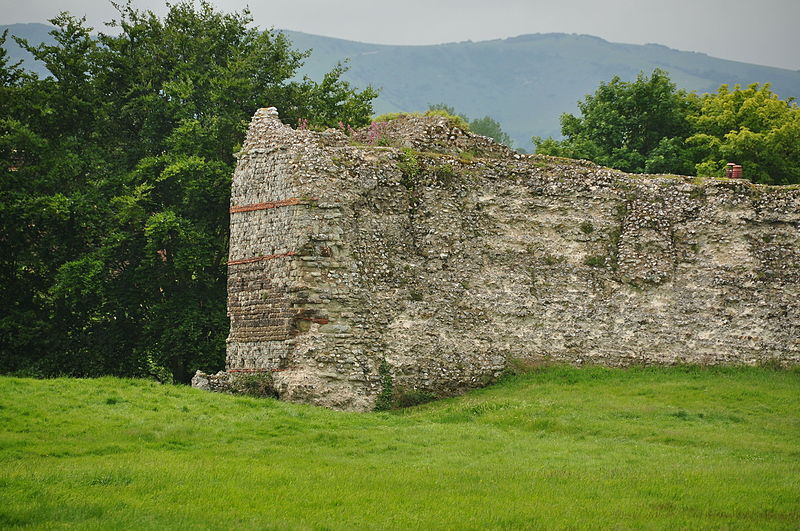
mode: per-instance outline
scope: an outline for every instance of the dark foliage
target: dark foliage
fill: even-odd
[[[5,301],[0,318],[0,370],[38,374],[161,376],[168,371],[178,381],[187,381],[196,369],[215,371],[224,365],[224,342],[228,327],[225,306],[229,192],[235,151],[242,140],[250,117],[258,107],[274,105],[291,124],[303,117],[315,126],[364,125],[369,121],[374,90],[357,91],[341,80],[342,68],[336,68],[320,83],[292,79],[307,54],[293,50],[284,35],[252,29],[249,13],[226,14],[215,11],[209,2],[173,4],[164,18],[122,4],[112,33],[92,37],[84,22],[64,13],[53,19],[55,44],[22,45],[53,74],[41,80],[9,63],[4,51],[0,51],[0,237],[4,249],[0,261],[0,294]]]

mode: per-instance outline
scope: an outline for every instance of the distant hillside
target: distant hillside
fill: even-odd
[[[375,106],[377,113],[426,109],[429,104],[443,102],[472,117],[480,117],[487,114],[499,120],[518,145],[529,147],[531,135],[556,136],[560,133],[559,116],[564,112],[576,112],[576,102],[616,75],[624,79],[633,79],[641,71],[650,72],[657,67],[666,70],[677,85],[690,91],[706,92],[715,91],[722,83],[746,85],[755,82],[771,82],[774,91],[784,98],[792,96],[800,98],[800,72],[719,59],[698,53],[677,51],[660,45],[634,45],[611,43],[593,36],[561,34],[537,34],[499,40],[422,46],[392,46],[367,44],[288,31],[284,31],[297,48],[314,50],[303,71],[316,80],[338,60],[350,57],[350,70],[344,78],[359,86],[371,84],[382,89]]]
[[[576,112],[576,102],[595,90],[601,81],[606,81],[617,75],[624,79],[633,79],[641,71],[650,72],[656,68],[664,68],[681,88],[701,92],[715,91],[722,83],[746,85],[755,82],[769,82],[781,98],[800,97],[800,72],[714,58],[700,53],[677,51],[657,44],[635,45],[612,43],[593,36],[555,33],[527,35],[505,39],[420,46],[397,46],[368,44],[284,30],[296,48],[315,50],[300,73],[318,81],[336,62],[349,58],[350,69],[344,78],[361,88],[369,84],[382,89],[375,106],[376,113],[423,110],[430,104],[445,103],[473,118],[489,115],[497,119],[518,145],[530,148],[530,136],[558,136],[560,131],[559,118],[562,112]],[[1,27],[36,43],[47,37],[48,26],[41,24],[16,24]],[[12,57],[25,58],[13,42],[9,47]]]

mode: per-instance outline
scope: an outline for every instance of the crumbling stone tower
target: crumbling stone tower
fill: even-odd
[[[282,398],[353,410],[370,410],[378,399],[410,393],[444,396],[489,383],[511,364],[550,361],[620,365],[636,363],[797,363],[800,358],[800,192],[797,188],[757,186],[741,180],[628,175],[580,161],[516,154],[488,139],[466,133],[443,117],[401,117],[348,137],[336,130],[319,133],[284,126],[274,109],[261,109],[254,116],[233,178],[228,293],[231,328],[227,349],[227,374],[197,376],[194,383],[207,386],[249,372],[269,374]]]
[[[336,187],[326,188],[324,181],[331,173],[331,162],[312,133],[294,130],[280,122],[276,109],[269,108],[256,113],[241,152],[232,187],[231,212],[231,230],[228,291],[231,328],[227,349],[227,368],[233,372],[269,371],[282,395],[290,399],[316,402],[339,408],[365,409],[370,406],[370,395],[377,393],[375,378],[377,353],[358,347],[361,339],[353,321],[353,274],[340,259],[343,249],[342,227],[336,221],[342,214]]]

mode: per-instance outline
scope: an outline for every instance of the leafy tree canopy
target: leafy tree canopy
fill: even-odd
[[[794,101],[782,101],[771,91],[769,85],[753,84],[744,89],[736,85],[732,91],[727,85],[722,85],[716,93],[703,95],[699,111],[690,116],[694,133],[685,142],[702,155],[696,164],[697,176],[721,176],[728,161],[733,161],[742,165],[747,177],[755,182],[778,184],[800,183],[800,109]]]
[[[225,298],[229,192],[235,153],[255,109],[274,104],[284,120],[294,124],[302,117],[315,126],[334,126],[340,122],[355,126],[369,123],[375,90],[356,91],[341,79],[341,65],[319,82],[292,79],[308,52],[295,51],[283,34],[253,30],[249,13],[221,14],[206,1],[173,3],[164,17],[122,4],[112,32],[93,37],[84,20],[62,13],[51,21],[56,44],[34,46],[18,41],[53,73],[41,80],[8,63],[4,51],[0,56],[0,217],[3,252],[0,261],[0,294],[8,302],[0,315],[0,367],[8,371],[28,371],[35,374],[124,375],[158,374],[186,381],[195,369],[216,370],[223,366],[225,337],[228,329]]]
[[[765,85],[754,84],[745,89],[737,86],[732,91],[724,84],[716,93],[699,96],[676,90],[665,72],[656,69],[650,77],[640,74],[634,82],[623,82],[617,77],[599,87],[597,91],[578,104],[582,116],[562,114],[562,141],[533,137],[538,153],[591,160],[599,164],[635,173],[672,173],[706,176],[723,176],[728,161],[741,164],[746,177],[755,182],[774,184],[800,183],[800,110],[793,100],[783,101]]]
[[[549,139],[533,138],[538,153],[589,159],[600,164],[630,172],[653,172],[668,171],[680,173],[689,171],[691,167],[678,146],[671,142],[672,138],[687,138],[690,126],[687,115],[697,103],[684,92],[677,90],[665,72],[657,69],[649,77],[641,73],[634,82],[626,82],[615,76],[609,83],[602,83],[594,95],[587,95],[584,101],[578,103],[582,116],[563,114],[561,120],[564,140],[560,142]]]

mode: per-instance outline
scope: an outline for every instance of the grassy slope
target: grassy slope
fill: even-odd
[[[800,519],[800,372],[775,372],[763,369],[634,369],[628,370],[549,368],[461,397],[395,413],[352,414],[272,401],[212,394],[191,389],[130,380],[53,380],[0,378],[0,527],[163,528],[432,528],[471,529],[536,527],[703,528],[794,528]]]

